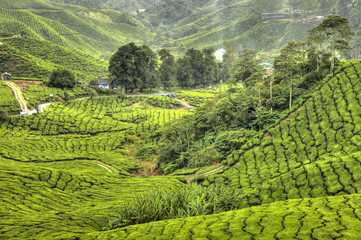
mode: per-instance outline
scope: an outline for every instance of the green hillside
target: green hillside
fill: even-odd
[[[21,111],[21,108],[19,103],[16,99],[12,92],[11,88],[9,88],[5,82],[0,80],[0,109],[9,112],[16,112]]]
[[[266,52],[280,49],[290,41],[297,41],[299,40],[304,41],[309,31],[317,22],[313,23],[302,23],[301,21],[285,20],[275,20],[267,22],[261,22],[257,19],[241,18],[237,20],[227,24],[222,25],[211,30],[206,30],[190,36],[182,38],[176,40],[176,43],[181,46],[193,47],[197,48],[201,47],[211,47],[216,49],[223,47],[224,41],[234,41],[241,49],[255,49]]]
[[[205,186],[212,184],[221,183],[240,189],[243,209],[212,215],[155,222],[107,231],[108,221],[117,217],[117,211],[122,203],[131,201],[136,195],[154,187],[176,187],[183,184],[174,178],[165,176],[140,178],[131,177],[130,173],[140,168],[139,161],[129,151],[138,145],[139,137],[155,131],[166,122],[171,121],[191,112],[177,108],[180,104],[169,98],[153,96],[128,97],[123,100],[117,97],[104,97],[54,104],[44,113],[27,117],[15,116],[1,120],[0,143],[0,185],[1,189],[0,205],[2,209],[0,231],[4,239],[106,239],[146,239],[150,238],[169,239],[265,239],[270,238],[331,239],[339,237],[346,239],[358,239],[360,232],[361,153],[360,148],[361,117],[360,84],[361,60],[345,61],[334,76],[329,75],[318,89],[290,113],[256,138],[251,139],[238,150],[232,153],[224,163],[226,167],[219,174],[196,177],[195,181]]]
[[[359,194],[349,195],[349,196],[318,198],[311,199],[307,198],[273,203],[209,216],[203,216],[155,222],[133,226],[107,232],[100,232],[88,234],[80,239],[175,239],[179,240],[202,239],[296,239],[333,239],[337,238],[346,239],[359,239],[361,232],[360,226],[361,222],[360,217],[360,212],[361,202]]]
[[[104,55],[106,53],[112,53],[120,46],[128,42],[141,42],[152,39],[152,34],[138,21],[129,15],[111,10],[91,10],[84,7],[68,5],[36,0],[38,1],[4,1],[0,3],[0,26],[3,32],[10,33],[14,35],[18,35],[25,32],[28,36],[36,38],[50,41],[59,45],[82,51],[88,54],[96,56]]]
[[[61,68],[70,69],[79,81],[84,80],[88,82],[91,79],[97,77],[102,77],[107,75],[107,63],[103,60],[75,50],[59,46],[48,41],[27,37],[14,37],[16,38],[0,39],[2,43],[0,46],[0,70],[10,72],[15,77],[47,79],[53,69]]]
[[[143,178],[131,177],[131,173],[142,167],[127,149],[137,144],[138,136],[156,130],[166,122],[185,114],[190,114],[187,110],[178,109],[180,103],[165,97],[143,96],[145,97],[130,97],[123,100],[117,97],[105,97],[79,100],[68,103],[54,103],[45,113],[24,117],[14,116],[0,120],[0,186],[2,193],[0,197],[1,212],[0,217],[2,224],[0,223],[1,239],[55,239],[59,238],[68,239],[77,234],[98,231],[107,226],[108,219],[116,216],[116,208],[134,196],[153,187],[169,187],[181,185],[179,181],[166,177],[153,177]],[[148,105],[148,110],[143,109]]]
[[[250,140],[239,149],[231,154],[225,162],[229,167],[222,174],[209,177],[202,184],[210,184],[216,182],[224,182],[233,187],[241,188],[244,195],[244,207],[291,199],[353,194],[360,192],[361,188],[359,172],[360,160],[360,131],[361,111],[359,90],[361,86],[359,79],[361,71],[361,65],[359,60],[351,60],[343,63],[339,72],[334,76],[327,76],[321,88],[304,101],[301,106],[257,138]]]

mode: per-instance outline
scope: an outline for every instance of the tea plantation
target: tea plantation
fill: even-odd
[[[20,105],[19,103],[14,96],[11,89],[10,89],[4,81],[0,81],[0,109],[1,109],[6,111],[15,112],[21,111]]]
[[[361,81],[361,60],[344,61],[336,73],[327,77],[318,88],[288,114],[257,137],[250,139],[224,161],[224,169],[218,165],[209,169],[218,169],[214,175],[201,174],[190,180],[206,186],[223,183],[241,191],[242,209],[217,214],[161,221],[108,230],[108,222],[117,215],[118,207],[151,188],[176,188],[184,184],[177,180],[179,176],[135,177],[130,174],[141,168],[139,162],[129,150],[137,145],[137,138],[155,132],[166,123],[192,112],[181,108],[180,103],[170,98],[157,96],[142,96],[121,98],[116,96],[80,99],[66,103],[53,103],[45,113],[26,117],[14,116],[0,120],[0,135],[0,239],[338,239],[360,239],[361,233]],[[195,94],[205,96],[211,92],[199,92]]]

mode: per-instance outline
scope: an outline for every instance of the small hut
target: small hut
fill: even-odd
[[[12,75],[9,73],[5,72],[1,74],[1,78],[3,81],[12,80]]]
[[[99,84],[99,87],[105,89],[113,89],[114,87],[114,86],[113,82],[110,82],[110,84],[108,79],[106,79],[98,78],[97,80]]]

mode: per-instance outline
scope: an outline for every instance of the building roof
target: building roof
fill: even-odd
[[[108,79],[102,79],[98,78],[97,80],[100,85],[109,85]]]
[[[5,72],[2,74],[0,75],[3,76],[7,75],[12,76],[10,73]]]

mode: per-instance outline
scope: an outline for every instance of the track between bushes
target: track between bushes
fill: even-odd
[[[15,85],[10,82],[7,81],[6,84],[13,90],[15,97],[19,103],[22,110],[22,111],[26,111],[28,110],[27,107],[26,103],[23,98],[20,91]]]

